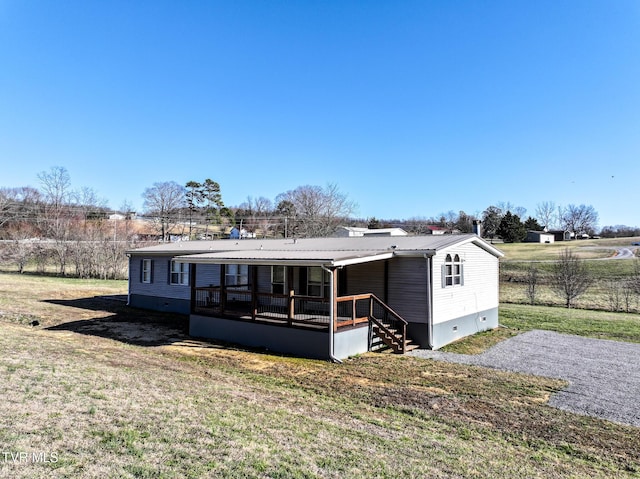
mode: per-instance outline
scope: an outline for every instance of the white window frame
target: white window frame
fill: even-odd
[[[185,286],[189,284],[189,263],[179,261],[171,261],[170,280],[170,285],[178,285]]]
[[[287,266],[282,265],[271,265],[271,290],[272,294],[285,294],[286,292]]]
[[[443,287],[447,288],[450,287],[461,286],[464,284],[463,277],[463,269],[461,257],[457,254],[453,256],[447,253],[443,267]]]
[[[152,283],[152,275],[153,267],[151,259],[142,259],[141,280],[142,284],[148,284]]]
[[[243,289],[248,289],[249,278],[248,271],[248,264],[225,264],[225,285],[228,286],[237,287]]]

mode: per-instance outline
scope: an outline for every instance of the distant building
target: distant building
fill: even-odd
[[[550,230],[546,232],[553,235],[555,241],[569,241],[573,238],[573,234],[571,232],[563,230]]]
[[[538,231],[528,231],[524,242],[537,243],[546,243],[546,244],[555,242],[555,238],[554,234],[550,232]]]
[[[447,233],[447,228],[441,226],[433,225],[430,225],[426,226],[426,232],[427,234],[438,235],[443,235]]]
[[[333,236],[336,237],[352,237],[375,236],[408,236],[407,232],[401,228],[388,228],[372,229],[361,227],[346,227],[342,226],[337,229]]]
[[[238,229],[237,227],[233,227],[230,232],[229,234],[229,238],[232,239],[241,239],[254,238],[256,237],[255,233],[253,233],[247,232],[247,230],[243,228]]]

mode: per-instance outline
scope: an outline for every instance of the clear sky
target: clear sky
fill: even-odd
[[[274,198],[278,194],[302,185],[335,185],[358,205],[357,216],[387,219],[437,216],[450,210],[476,214],[501,201],[524,207],[531,216],[540,202],[592,205],[600,215],[600,225],[640,225],[640,0],[355,1],[347,0],[232,1],[199,0],[0,0],[0,187],[39,186],[37,174],[58,165],[67,168],[74,188],[89,187],[116,210],[126,201],[140,209],[144,189],[156,182],[212,179],[220,183],[224,202],[233,207],[252,197]]]

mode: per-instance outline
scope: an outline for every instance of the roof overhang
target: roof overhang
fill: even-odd
[[[389,259],[394,256],[394,252],[364,251],[336,252],[316,251],[259,251],[252,251],[222,252],[180,255],[174,257],[175,260],[196,264],[234,264],[267,265],[310,266],[340,267]]]

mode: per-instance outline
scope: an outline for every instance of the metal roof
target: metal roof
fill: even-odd
[[[499,250],[472,233],[463,235],[423,236],[401,236],[395,237],[381,236],[286,239],[254,239],[234,240],[188,241],[157,245],[129,251],[129,255],[158,255],[169,256],[195,263],[239,263],[264,264],[316,265],[320,264],[337,266],[386,259],[396,255],[409,255],[413,256],[432,255],[453,246],[471,242],[498,257],[503,255]]]

